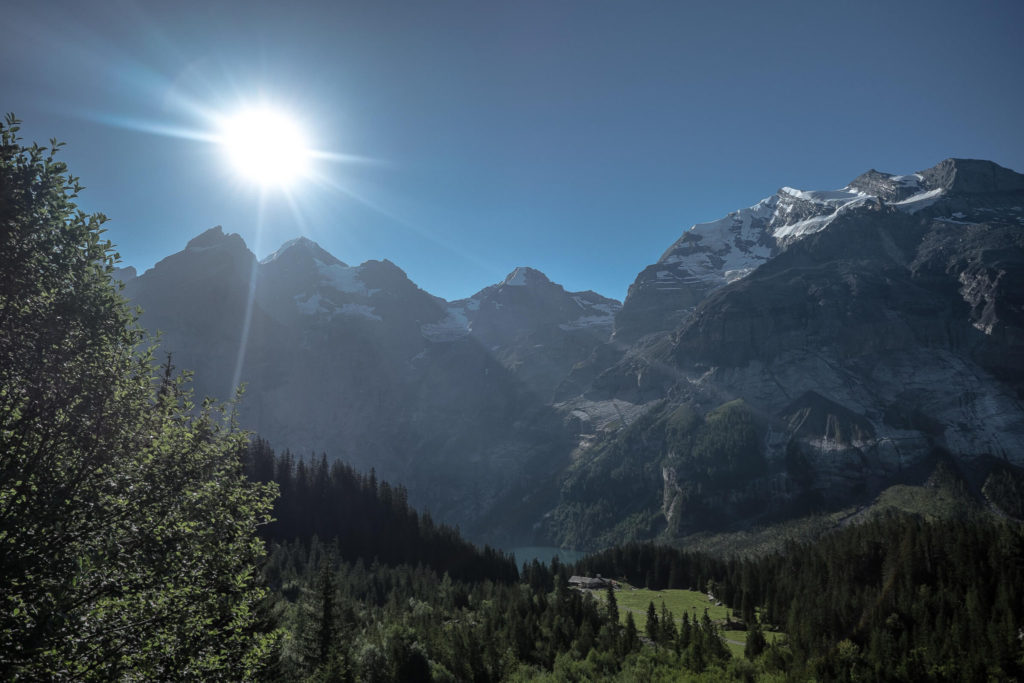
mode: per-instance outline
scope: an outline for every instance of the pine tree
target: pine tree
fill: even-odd
[[[660,642],[660,627],[657,612],[652,600],[647,608],[646,619],[646,624],[645,631],[649,639],[656,644]]]
[[[636,650],[640,643],[638,636],[638,632],[632,612],[627,612],[625,625],[622,636],[622,653],[625,654]]]
[[[744,656],[751,661],[763,652],[767,644],[767,642],[759,624],[755,622],[748,626],[748,631],[744,651]]]
[[[670,646],[674,646],[678,636],[677,628],[674,616],[663,601],[659,618],[660,628],[659,634],[660,642]]]
[[[606,591],[606,611],[608,623],[612,626],[613,632],[617,632],[619,623],[619,612],[613,586],[609,585]]]
[[[328,664],[334,648],[337,631],[336,588],[334,577],[333,562],[327,558],[321,558],[319,562],[319,570],[304,608],[305,614],[303,631],[300,635],[302,642],[301,656],[307,669],[311,672]]]
[[[689,647],[691,640],[691,623],[688,614],[684,611],[680,626],[677,641],[677,650],[682,651]]]

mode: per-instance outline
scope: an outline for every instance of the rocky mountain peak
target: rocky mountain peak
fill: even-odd
[[[303,236],[285,242],[279,249],[262,260],[261,264],[291,265],[301,263],[311,268],[317,261],[327,265],[338,265],[348,267],[344,263],[325,250],[316,242]]]
[[[136,268],[133,266],[128,266],[124,267],[115,267],[112,273],[112,277],[114,280],[126,283],[136,278],[138,274]]]
[[[649,333],[666,331],[678,325],[710,292],[741,279],[809,235],[820,233],[840,219],[887,205],[907,214],[961,221],[991,220],[997,211],[1010,225],[1024,222],[1020,208],[1024,203],[1024,176],[987,160],[947,159],[929,169],[914,174],[896,175],[871,169],[841,189],[809,191],[786,187],[748,208],[735,211],[718,220],[692,226],[656,262],[641,273],[630,288],[622,313],[616,319],[616,338],[621,341],[634,340]]]
[[[504,286],[524,286],[550,284],[550,281],[545,274],[540,271],[533,268],[520,266],[515,268],[512,272],[508,274],[501,284]]]
[[[887,202],[900,202],[921,191],[925,179],[920,174],[896,175],[871,169],[853,180],[848,186],[849,188],[877,198]]]
[[[932,188],[941,188],[951,193],[977,193],[981,194],[1015,192],[1024,191],[1024,175],[1003,167],[991,161],[983,160],[948,158],[931,168],[920,172],[925,182]]]
[[[225,233],[221,225],[217,225],[205,231],[188,242],[186,246],[186,251],[197,251],[204,250],[216,247],[228,247],[234,249],[247,249],[243,239],[236,233]]]
[[[369,288],[394,293],[408,291],[421,291],[409,278],[405,271],[388,259],[369,260],[356,267],[359,279]]]

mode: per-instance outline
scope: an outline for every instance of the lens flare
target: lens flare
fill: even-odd
[[[262,107],[242,111],[224,120],[221,126],[221,144],[230,163],[240,177],[265,187],[287,188],[296,181],[309,175],[313,153],[301,128],[293,118],[282,112],[271,108]]]

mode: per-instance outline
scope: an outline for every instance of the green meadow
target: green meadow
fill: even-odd
[[[732,613],[731,609],[724,605],[716,605],[717,600],[709,600],[706,593],[698,591],[679,589],[654,590],[634,587],[625,583],[620,583],[621,589],[615,592],[616,600],[620,613],[620,618],[624,620],[627,612],[632,612],[638,629],[641,633],[645,632],[648,605],[653,602],[660,616],[662,604],[670,611],[678,624],[681,620],[684,613],[689,615],[691,620],[700,620],[706,611],[710,619],[720,626],[720,632],[734,657],[742,657],[747,634],[745,630],[726,630],[721,627],[729,619]],[[769,642],[774,642],[785,636],[781,632],[765,630],[764,635]],[[604,591],[595,591],[595,595],[604,600]]]

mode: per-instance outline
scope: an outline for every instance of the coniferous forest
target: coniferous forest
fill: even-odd
[[[902,681],[1014,679],[1024,675],[1024,646],[1020,627],[1024,614],[1024,531],[1014,522],[932,521],[906,514],[884,515],[808,543],[791,544],[779,553],[755,558],[726,559],[648,544],[630,544],[590,556],[573,566],[532,562],[517,569],[511,559],[486,548],[482,552],[408,508],[403,491],[346,468],[275,456],[258,441],[249,450],[249,468],[257,455],[283,484],[275,521],[262,530],[272,549],[263,573],[272,593],[265,610],[286,634],[275,653],[274,680],[305,680],[310,676],[338,680],[898,680]],[[719,631],[721,623],[662,613],[655,620],[618,612],[614,590],[583,593],[568,586],[570,574],[603,575],[657,590],[705,587],[733,610],[736,622],[747,628],[747,657],[731,658]],[[281,530],[293,521],[295,500],[337,500],[321,491],[348,491],[346,513],[333,518],[329,506],[287,536]],[[786,636],[772,645],[764,641],[763,631],[782,631]],[[402,538],[405,551],[397,553],[392,538]],[[378,530],[374,536],[362,534],[365,523]]]
[[[406,489],[320,455],[307,459],[275,451],[235,426],[233,406],[195,400],[169,358],[160,362],[111,276],[117,255],[102,235],[103,215],[86,215],[74,204],[81,185],[58,158],[60,144],[22,146],[15,118],[7,116],[0,143],[0,680],[266,680],[270,681],[727,680],[1019,680],[1024,677],[1024,531],[1018,521],[988,517],[932,519],[906,514],[883,514],[769,555],[726,558],[644,543],[613,547],[570,566],[558,562],[517,564],[509,554],[468,543],[457,531],[410,507]],[[659,591],[691,589],[711,594],[732,611],[728,626],[746,631],[743,656],[731,654],[718,619],[650,607],[645,613],[618,608],[627,584]],[[569,586],[570,575],[599,575],[623,582],[619,589],[579,590]]]

